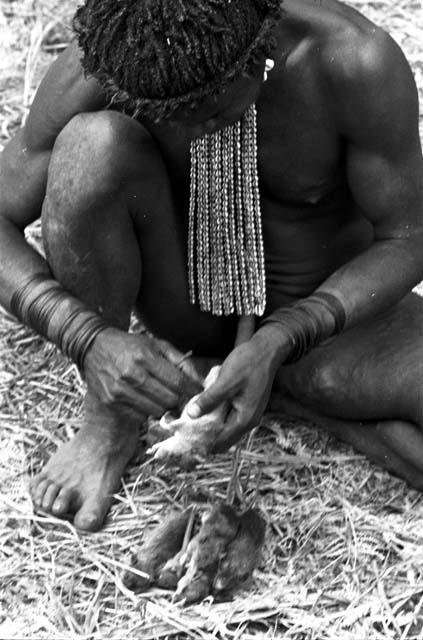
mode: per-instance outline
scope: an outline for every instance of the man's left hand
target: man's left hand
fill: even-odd
[[[229,410],[225,423],[225,427],[215,446],[215,451],[224,451],[243,436],[242,435],[257,425],[262,416],[268,401],[276,372],[283,360],[286,349],[281,348],[280,339],[276,340],[270,331],[262,329],[248,341],[236,347],[228,356],[223,363],[217,380],[199,395],[196,401],[188,410],[190,417],[194,418],[212,411],[225,402],[230,403]]]

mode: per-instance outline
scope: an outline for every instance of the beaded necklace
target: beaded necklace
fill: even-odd
[[[188,243],[188,272],[190,300],[192,304],[199,303],[201,309],[216,315],[263,315],[266,302],[265,270],[257,163],[257,137],[256,108],[253,104],[245,113],[240,121],[212,134],[207,134],[191,142],[190,198]]]

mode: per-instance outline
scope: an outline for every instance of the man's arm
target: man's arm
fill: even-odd
[[[181,361],[182,354],[170,344],[144,336],[131,336],[112,327],[107,327],[100,317],[79,300],[62,289],[54,280],[47,263],[24,239],[24,228],[40,216],[46,189],[48,168],[55,141],[66,124],[78,113],[98,110],[105,107],[106,99],[96,80],[86,80],[79,62],[79,51],[73,43],[51,67],[41,84],[24,127],[7,146],[0,157],[0,304],[10,310],[12,299],[23,301],[23,291],[26,297],[26,313],[21,314],[27,323],[54,342],[83,367],[88,385],[103,405],[115,411],[126,411],[142,418],[151,413],[159,417],[168,409],[177,405],[183,393],[195,394],[202,387],[192,367],[188,366],[182,371],[173,363]],[[46,274],[47,281],[34,278],[38,274]],[[144,381],[140,390],[140,380]]]
[[[385,33],[376,29],[374,39],[337,44],[326,53],[328,61],[323,64],[328,105],[332,105],[332,119],[334,127],[347,142],[346,164],[349,184],[354,199],[374,228],[374,241],[368,250],[358,255],[330,276],[313,295],[320,292],[332,294],[344,307],[347,327],[371,317],[397,302],[423,278],[423,166],[418,129],[418,103],[416,87],[409,67],[401,51]],[[234,349],[223,364],[217,381],[200,395],[195,405],[191,405],[190,416],[195,417],[212,410],[222,402],[230,400],[232,408],[226,423],[221,445],[228,445],[239,439],[244,432],[256,424],[263,413],[277,368],[291,357],[296,342],[300,342],[309,335],[329,336],[336,327],[335,314],[320,304],[318,330],[306,328],[308,313],[291,314],[292,328],[288,311],[281,309],[281,322],[264,324],[249,341]],[[305,298],[305,309],[313,300]],[[292,338],[301,331],[298,341]]]
[[[347,175],[352,195],[364,214],[374,226],[374,241],[370,248],[336,271],[320,288],[337,296],[345,307],[348,326],[372,316],[398,301],[423,278],[423,165],[418,127],[418,94],[411,71],[401,51],[387,34],[377,29],[373,41],[355,42],[353,48],[327,52],[332,61],[328,75],[329,98],[333,108],[332,116],[340,133],[347,141]]]

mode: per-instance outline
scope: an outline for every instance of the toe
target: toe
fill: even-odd
[[[94,497],[88,498],[76,514],[74,520],[74,526],[82,530],[93,531],[98,530],[102,525],[106,514],[111,504],[111,498],[101,498],[95,495]]]
[[[34,490],[32,495],[33,501],[35,506],[41,508],[45,492],[52,482],[49,479],[45,478],[40,480]]]
[[[71,504],[73,495],[71,490],[62,488],[56,497],[52,505],[51,510],[53,514],[57,516],[61,516],[67,513],[71,510]]]
[[[51,511],[52,505],[56,498],[56,497],[60,490],[59,486],[53,482],[46,488],[42,502],[42,508],[47,511]]]
[[[29,487],[29,492],[31,496],[31,498],[35,499],[36,492],[39,485],[42,481],[46,480],[46,476],[42,474],[39,474],[30,480]]]

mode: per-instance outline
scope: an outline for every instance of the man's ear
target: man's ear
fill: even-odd
[[[263,74],[266,61],[264,57],[255,60],[248,65],[247,69],[243,71],[243,77],[250,78],[248,79],[256,80],[261,78]]]

